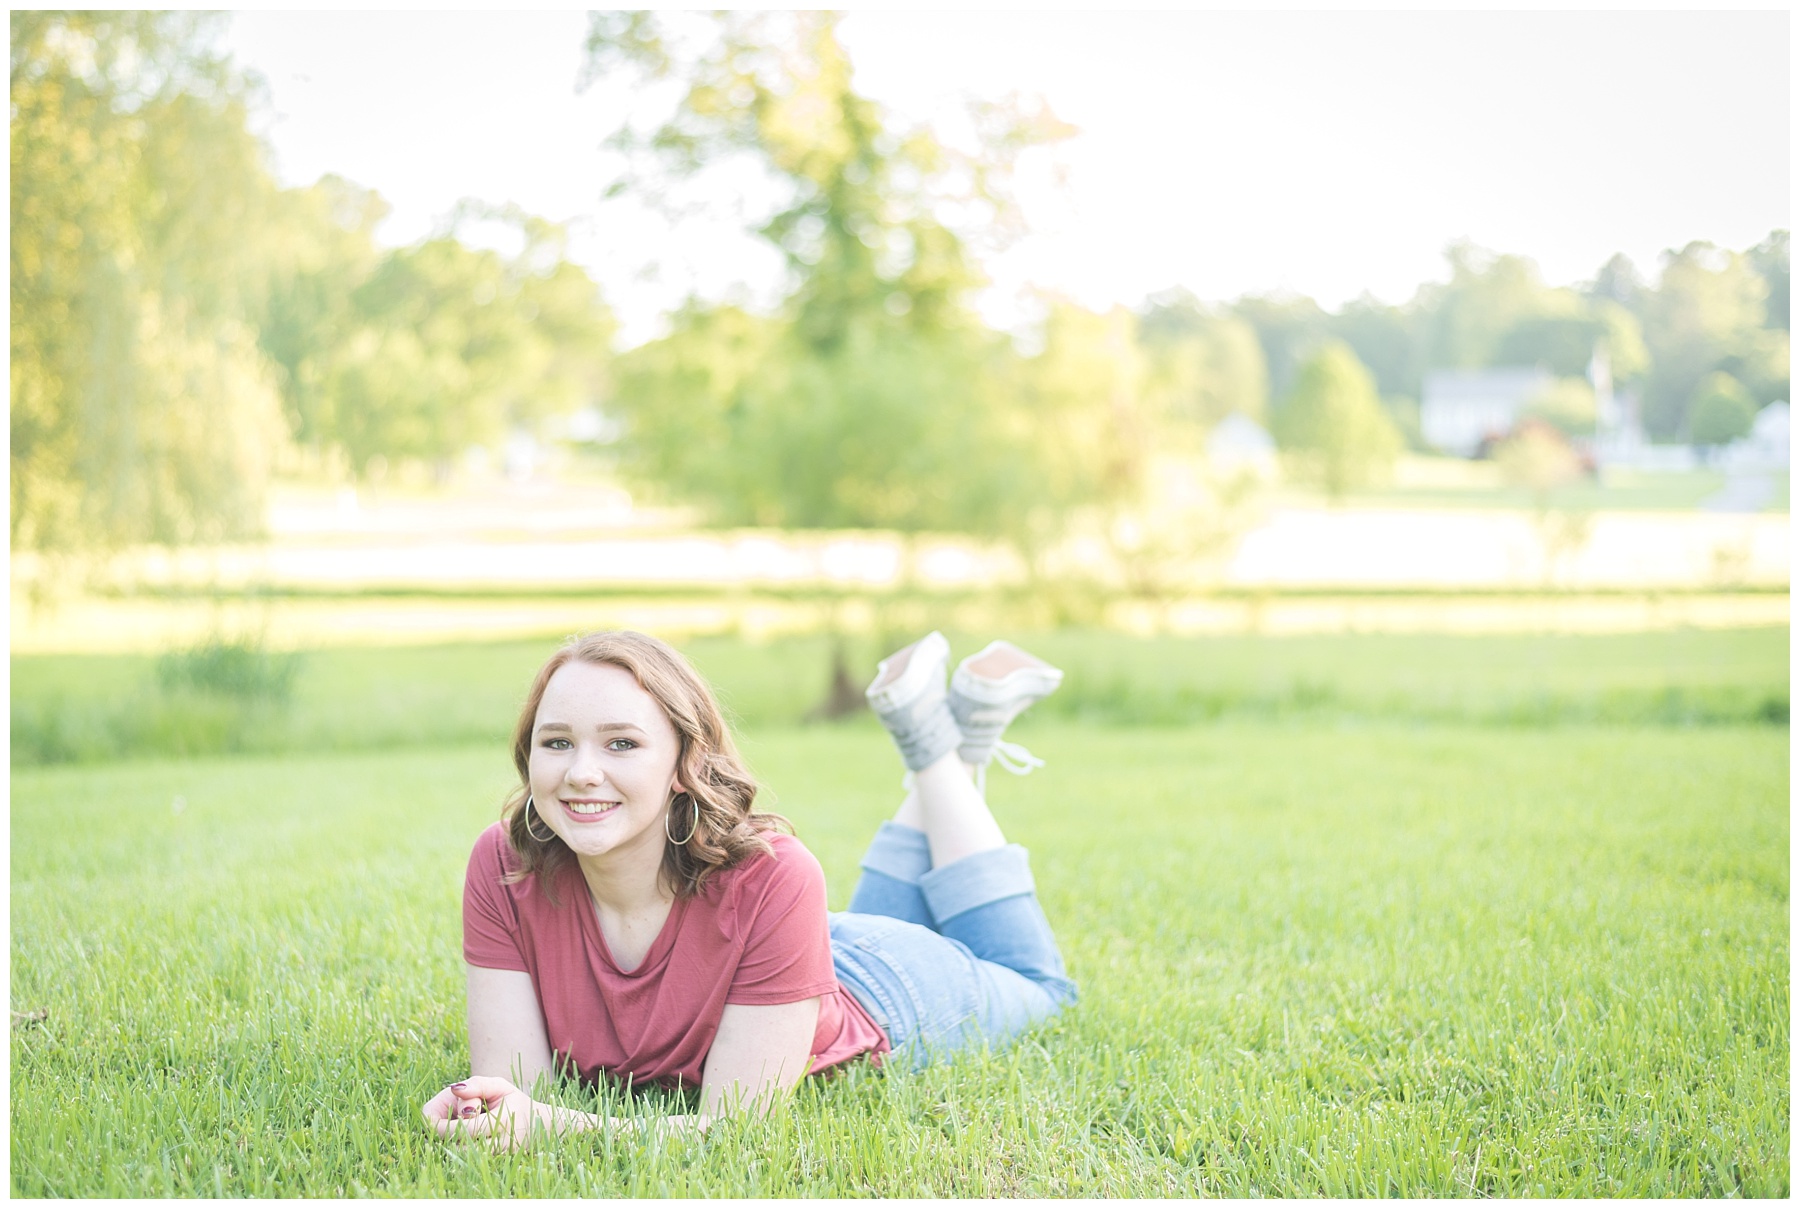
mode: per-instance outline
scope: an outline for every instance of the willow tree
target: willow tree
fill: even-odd
[[[275,390],[252,325],[261,286],[262,235],[274,186],[245,120],[249,85],[209,50],[209,18],[199,14],[132,12],[13,12],[11,19],[11,537],[14,548],[57,554],[109,548],[132,542],[190,542],[240,536],[257,530],[273,454],[285,436]]]

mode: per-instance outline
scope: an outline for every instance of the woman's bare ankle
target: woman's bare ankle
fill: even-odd
[[[1006,839],[969,774],[969,766],[953,753],[948,754],[915,773],[915,793],[934,868],[941,867],[977,853],[1006,846]]]
[[[924,817],[916,791],[909,791],[893,818],[894,823],[920,831],[925,831]]]

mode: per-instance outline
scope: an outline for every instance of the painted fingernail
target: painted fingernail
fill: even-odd
[[[460,1116],[464,1118],[472,1117],[477,1114],[478,1108],[473,1105],[466,1105],[460,1111]]]
[[[464,1090],[467,1086],[467,1082],[459,1082],[451,1085],[453,1090]]]

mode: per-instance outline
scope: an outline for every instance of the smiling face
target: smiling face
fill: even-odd
[[[612,664],[574,660],[558,668],[546,686],[534,720],[529,761],[529,783],[537,815],[562,839],[588,872],[657,870],[663,859],[666,811],[672,795],[681,791],[675,770],[680,751],[679,735],[661,707],[625,668]]]

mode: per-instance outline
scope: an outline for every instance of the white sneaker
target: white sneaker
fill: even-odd
[[[978,782],[984,782],[985,765],[996,758],[1010,771],[1021,776],[1044,763],[1021,746],[1002,741],[1000,735],[1015,717],[1060,686],[1063,672],[1010,643],[997,640],[959,665],[950,681],[949,706],[963,737],[957,754],[977,770]]]
[[[961,743],[960,730],[948,707],[945,680],[949,651],[948,642],[935,630],[922,639],[879,662],[877,676],[866,691],[866,699],[897,745],[907,768],[915,771],[933,763]]]

